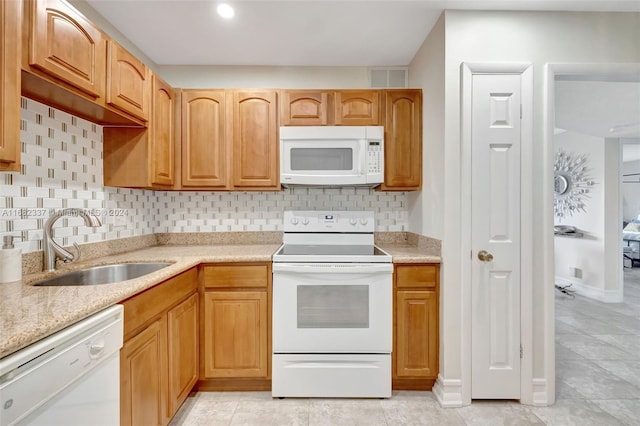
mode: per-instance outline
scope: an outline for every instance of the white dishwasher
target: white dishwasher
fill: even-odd
[[[119,424],[119,408],[120,366],[119,351],[123,342],[123,305],[114,305],[0,360],[0,425],[14,425],[81,426],[98,425],[111,426]]]

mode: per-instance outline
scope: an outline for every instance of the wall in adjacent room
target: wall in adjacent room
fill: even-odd
[[[640,160],[636,160],[632,161],[623,162],[623,174],[635,174],[635,176],[623,177],[622,191],[623,197],[623,203],[622,207],[623,211],[623,220],[627,222],[637,218],[640,214],[640,174]],[[624,181],[635,181],[635,183],[624,183]]]

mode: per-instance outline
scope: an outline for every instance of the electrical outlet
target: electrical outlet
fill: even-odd
[[[580,268],[574,267],[569,267],[569,276],[577,278],[582,278],[582,271]]]

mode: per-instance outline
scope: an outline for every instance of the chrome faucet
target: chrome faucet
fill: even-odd
[[[62,217],[67,216],[71,216],[75,217],[79,216],[83,218],[86,226],[93,227],[98,227],[102,225],[100,219],[96,216],[87,212],[86,210],[78,208],[67,208],[59,211],[50,216],[44,226],[44,237],[43,241],[44,257],[44,271],[54,271],[56,267],[56,260],[59,259],[66,263],[80,259],[80,250],[78,244],[74,243],[78,255],[74,255],[53,240],[53,226],[56,221]]]

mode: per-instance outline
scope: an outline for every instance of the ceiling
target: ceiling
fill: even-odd
[[[640,2],[636,0],[497,0],[487,1],[465,0],[227,0],[235,9],[235,17],[229,21],[221,18],[214,12],[219,0],[85,0],[91,6],[152,60],[159,65],[254,65],[277,66],[403,66],[408,65],[444,9],[627,11],[640,11]]]
[[[626,143],[623,147],[623,161],[632,161],[640,158],[640,82],[636,81],[555,81],[555,121],[556,133],[566,130],[603,138],[622,138]]]

